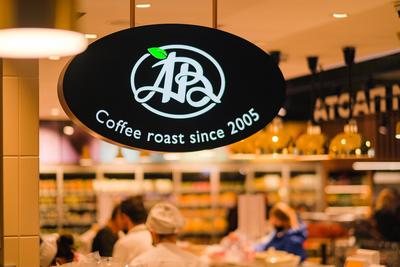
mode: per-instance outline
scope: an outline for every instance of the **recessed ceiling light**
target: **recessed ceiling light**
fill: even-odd
[[[52,60],[58,60],[61,58],[58,56],[51,56],[47,59]]]
[[[150,8],[151,6],[152,5],[148,3],[145,3],[141,4],[136,4],[136,7],[139,8]]]
[[[335,18],[340,19],[347,18],[348,16],[348,14],[346,13],[334,13],[331,15]]]
[[[97,34],[85,34],[85,38],[90,39],[96,39],[97,38]]]
[[[61,113],[60,112],[58,108],[52,108],[51,111],[51,115],[53,116],[57,116]]]
[[[70,136],[74,134],[74,128],[71,126],[65,126],[63,129],[63,133],[66,135]]]

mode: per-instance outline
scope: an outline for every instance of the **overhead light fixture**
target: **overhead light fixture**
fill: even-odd
[[[319,125],[315,125],[310,122],[312,121],[308,121],[307,126],[306,133],[301,135],[296,141],[295,143],[296,145],[296,149],[298,154],[307,155],[317,155],[324,154],[325,152],[325,148],[326,138],[321,132],[321,128]]]
[[[317,91],[315,87],[315,83],[317,74],[318,56],[308,56],[307,61],[308,67],[311,73],[311,86],[310,109],[310,118],[307,124],[307,128],[306,133],[301,135],[296,141],[296,147],[297,153],[307,155],[324,154],[325,150],[324,146],[326,141],[325,136],[321,132],[321,127],[314,121],[313,116],[314,105],[315,101],[318,97]]]
[[[261,152],[265,154],[269,154],[276,153],[285,154],[290,141],[290,136],[283,128],[283,123],[281,117],[275,117],[273,121],[268,125],[266,130],[260,132],[257,137],[256,142],[256,147],[260,148]]]
[[[361,148],[362,140],[361,136],[358,132],[357,122],[352,118],[344,127],[344,132],[340,133],[333,138],[329,146],[330,154],[335,155],[361,155]]]
[[[255,137],[255,145],[262,153],[267,154],[288,154],[288,147],[290,140],[290,136],[287,132],[283,130],[283,122],[281,118],[277,115],[267,127],[265,130],[259,132]],[[279,65],[281,58],[281,51],[277,50],[273,51],[269,51],[272,61]],[[280,112],[282,115],[283,108],[281,108]]]
[[[115,158],[113,159],[113,163],[119,164],[123,164],[126,163],[126,159],[125,159],[123,154],[122,149],[121,147],[118,147],[117,154]]]
[[[60,114],[60,110],[57,108],[52,108],[50,112],[51,115],[54,116],[58,116]]]
[[[151,6],[152,5],[148,3],[145,3],[141,4],[136,4],[136,7],[139,8],[150,8]]]
[[[281,107],[278,113],[278,116],[283,117],[285,117],[287,114],[287,110],[283,107]]]
[[[349,99],[349,117],[347,122],[344,127],[344,131],[336,135],[332,140],[329,147],[329,153],[334,156],[349,155],[356,155],[358,156],[369,151],[362,151],[362,138],[358,131],[357,121],[352,118],[353,105],[354,99],[353,100],[352,81],[352,73],[351,71],[354,63],[355,53],[355,47],[346,47],[342,49],[344,58],[348,71],[348,91],[350,96]],[[372,156],[372,153],[367,155]]]
[[[93,162],[91,156],[89,144],[88,146],[87,144],[82,147],[82,151],[81,153],[79,162],[81,166],[91,166]]]
[[[169,161],[176,161],[181,159],[181,154],[177,153],[167,153],[163,154],[163,156],[164,160]]]
[[[335,18],[339,19],[343,19],[348,17],[348,14],[346,13],[334,13],[331,15]]]
[[[96,39],[97,38],[97,34],[86,34],[84,35],[86,39]]]
[[[68,126],[64,126],[63,131],[64,134],[70,136],[74,134],[74,128],[72,126],[66,125]]]
[[[60,60],[60,57],[58,56],[51,56],[47,58],[50,60]]]
[[[0,17],[2,18],[0,22],[0,57],[5,58],[46,58],[56,55],[61,57],[73,55],[83,52],[87,47],[87,39],[79,32],[73,31],[76,17],[73,0],[56,0],[52,1],[46,0],[37,0],[35,1],[23,0],[17,1],[2,1],[0,4]]]

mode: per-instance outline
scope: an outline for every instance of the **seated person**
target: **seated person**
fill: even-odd
[[[256,251],[262,251],[272,247],[276,249],[276,250],[280,250],[297,255],[301,257],[301,261],[305,261],[306,255],[303,244],[307,237],[306,225],[302,224],[299,224],[295,211],[287,205],[283,203],[277,203],[271,208],[269,215],[269,221],[275,230],[271,234],[270,238],[264,243],[260,244],[256,246]]]
[[[380,234],[382,239],[386,241],[395,242],[400,242],[400,197],[398,193],[395,189],[390,188],[386,188],[379,192],[375,206],[375,210],[373,214],[373,219],[375,223],[377,229]]]
[[[129,266],[132,267],[161,267],[159,266],[168,267],[204,267],[208,265],[203,262],[196,256],[183,250],[176,245],[178,234],[184,226],[184,218],[178,209],[174,205],[164,202],[155,205],[151,210],[147,219],[146,224],[152,235],[155,246],[151,249],[134,259]]]
[[[54,234],[44,239],[40,239],[40,267],[46,267],[60,265],[75,261],[77,260],[78,255],[74,247],[74,240],[72,235],[66,234],[60,235]]]
[[[113,251],[113,258],[117,259],[125,264],[129,264],[134,258],[152,248],[152,237],[145,224],[147,215],[143,202],[143,198],[140,196],[134,196],[123,201],[120,206],[122,227],[128,233],[123,237],[121,238],[115,243]]]
[[[114,207],[111,217],[106,226],[99,231],[94,238],[92,246],[92,252],[99,252],[100,256],[107,257],[111,257],[113,253],[113,248],[119,237],[118,235],[122,228],[122,223],[120,206],[118,205]]]

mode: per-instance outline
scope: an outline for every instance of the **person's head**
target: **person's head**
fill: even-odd
[[[383,188],[385,189],[381,190],[377,198],[375,208],[377,210],[383,210],[387,211],[396,212],[395,211],[399,204],[400,197],[398,193],[395,189],[389,188]]]
[[[74,240],[72,235],[64,234],[65,235],[60,235],[58,239],[57,240],[57,252],[53,263],[57,265],[59,265],[64,264],[69,262],[73,262],[74,258],[75,249],[74,246]]]
[[[143,203],[143,198],[140,196],[136,196],[134,197],[130,197],[122,202],[120,206],[121,214],[121,220],[123,228],[128,231],[136,225],[142,224],[146,222],[147,213]]]
[[[294,212],[287,204],[283,203],[278,203],[274,205],[270,211],[269,216],[269,220],[270,222],[276,230],[278,232],[284,231],[289,229],[294,226],[293,220],[293,216],[295,216]]]
[[[181,231],[184,226],[185,221],[180,211],[175,206],[171,204],[166,202],[156,204],[150,211],[146,222],[146,226],[152,234],[154,244],[157,244],[161,242],[176,242],[177,235]]]
[[[110,221],[111,221],[113,228],[115,228],[116,231],[119,231],[123,230],[123,226],[121,210],[120,206],[119,204],[115,206],[112,212]]]

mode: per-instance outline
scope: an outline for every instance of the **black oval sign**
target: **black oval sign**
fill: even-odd
[[[91,44],[85,52],[75,57],[64,70],[59,81],[59,97],[63,107],[72,120],[82,126],[92,134],[108,141],[127,147],[166,152],[181,152],[194,151],[219,147],[239,141],[259,131],[275,117],[283,103],[285,96],[285,84],[283,76],[279,68],[268,54],[253,44],[232,34],[215,29],[192,25],[165,24],[145,26],[121,31],[107,36]]]

